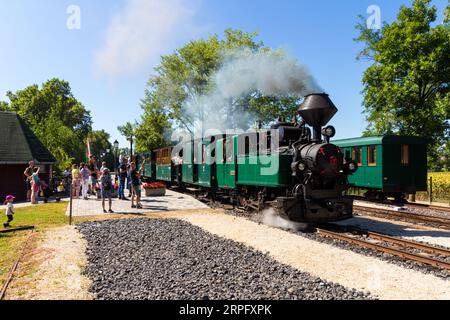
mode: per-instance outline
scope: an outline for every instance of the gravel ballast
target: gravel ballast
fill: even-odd
[[[275,261],[267,255],[234,241],[224,239],[209,233],[187,222],[176,219],[154,219],[138,218],[84,223],[77,227],[88,242],[87,254],[88,264],[85,272],[92,282],[90,290],[97,299],[171,299],[192,299],[196,300],[221,299],[307,299],[313,300],[327,299],[369,299],[370,295],[322,280]]]
[[[446,280],[450,280],[450,274],[447,270],[419,263],[389,254],[366,248],[357,246],[341,240],[338,240],[327,237],[315,232],[307,231],[295,230],[295,223],[290,223],[286,221],[285,225],[293,226],[288,231],[308,239],[328,244],[357,253],[365,255],[369,257],[374,257],[405,268],[421,272],[425,274],[430,274],[442,278]],[[226,210],[225,213],[232,216],[241,217],[260,223],[264,223],[260,214],[234,211],[235,210]],[[438,257],[442,260],[447,262],[450,261],[450,257]],[[448,249],[447,247],[435,245],[437,247]],[[274,226],[270,224],[268,225],[279,228],[281,226]],[[298,224],[304,227],[307,225]],[[411,239],[417,242],[421,242],[414,239]],[[414,253],[418,253],[411,250],[408,250]],[[286,230],[283,226],[280,228]],[[347,223],[339,223],[343,225]],[[425,241],[421,243],[427,244]],[[372,221],[371,222],[376,223],[376,221]]]

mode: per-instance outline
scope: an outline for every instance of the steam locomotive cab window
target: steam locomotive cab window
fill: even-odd
[[[367,148],[368,154],[367,152],[368,158],[368,166],[376,166],[377,164],[377,157],[376,146],[374,145],[372,146],[368,146]]]
[[[404,166],[408,166],[410,162],[410,158],[409,145],[401,145],[401,164]]]
[[[355,147],[353,148],[352,149],[352,160],[357,162],[359,166],[362,166],[362,147]]]
[[[268,132],[261,133],[260,137],[259,148],[259,154],[262,155],[267,155],[271,153],[272,145],[271,131],[266,131]]]

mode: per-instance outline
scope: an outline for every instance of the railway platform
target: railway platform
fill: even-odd
[[[146,197],[144,191],[142,194],[143,196],[141,200],[143,209],[131,208],[131,201],[126,201],[115,199],[113,199],[112,210],[115,212],[112,214],[137,214],[144,214],[154,212],[159,212],[209,208],[207,206],[189,195],[178,193],[167,189],[166,195],[158,197]],[[103,213],[102,203],[101,199],[97,199],[97,197],[91,196],[88,200],[78,199],[73,199],[72,212],[73,217],[112,215],[109,213]],[[67,217],[70,213],[70,206],[68,206],[66,213]]]

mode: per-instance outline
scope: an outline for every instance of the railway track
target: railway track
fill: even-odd
[[[3,300],[5,296],[7,290],[13,278],[19,264],[24,255],[28,245],[34,233],[34,227],[27,227],[25,228],[19,228],[15,230],[13,230],[13,232],[17,231],[30,230],[24,243],[21,250],[20,254],[15,261],[12,267],[9,271],[6,279],[0,291],[0,300]]]
[[[450,263],[441,258],[450,258],[450,250],[412,241],[368,231],[364,231],[355,227],[347,228],[342,228],[338,231],[333,230],[339,227],[335,225],[322,227],[315,230],[323,236],[342,241],[361,247],[393,255],[408,260],[432,266],[438,268],[444,269],[450,272]]]
[[[323,236],[339,240],[368,249],[390,254],[406,260],[412,261],[437,268],[446,270],[450,273],[450,249],[442,248],[418,242],[407,240],[369,231],[363,230],[353,226],[341,226],[333,224],[324,224],[314,230]],[[386,217],[388,214],[391,219],[393,214],[400,218],[405,218],[405,214],[409,220],[412,220],[430,223],[430,219],[434,224],[438,224],[446,228],[450,229],[450,219],[446,219],[432,216],[426,216],[395,211],[388,209],[384,210],[377,208],[369,208],[361,206],[353,206],[357,209],[368,211],[372,214]],[[207,198],[199,198],[210,205],[216,206],[219,203],[213,202]],[[231,206],[227,209],[240,210]],[[221,204],[221,208],[226,208],[226,205]],[[339,230],[338,232],[332,230]]]
[[[376,208],[357,205],[354,205],[354,210],[367,213],[370,215],[378,217],[392,219],[396,219],[404,221],[418,223],[422,223],[443,229],[450,230],[450,218],[446,218],[442,217],[406,212],[396,211],[391,209],[385,208]]]
[[[450,207],[441,206],[424,204],[414,203],[408,203],[407,202],[406,207],[418,209],[426,209],[443,212],[448,213],[450,214]]]
[[[354,200],[358,201],[367,202],[380,205],[390,205],[400,207],[412,208],[417,209],[426,209],[440,212],[449,213],[450,215],[450,203],[449,206],[440,205],[436,205],[421,203],[408,202],[404,203],[400,203],[393,201],[387,200],[383,201],[366,199],[368,198],[361,196],[351,196]]]

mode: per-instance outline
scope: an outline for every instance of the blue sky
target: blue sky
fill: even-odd
[[[74,95],[91,111],[95,129],[105,129],[124,146],[125,141],[116,130],[117,126],[139,118],[141,113],[139,102],[143,95],[146,82],[159,60],[160,55],[168,54],[192,38],[206,37],[210,34],[222,34],[224,29],[231,28],[260,32],[259,39],[272,48],[283,47],[307,66],[320,85],[331,97],[340,110],[332,122],[337,128],[339,138],[359,136],[366,126],[362,112],[361,79],[368,62],[355,60],[361,46],[352,40],[358,34],[354,28],[359,14],[369,16],[366,12],[369,5],[377,5],[381,10],[381,20],[389,22],[393,20],[402,4],[410,4],[412,0],[352,0],[342,1],[320,0],[311,1],[301,0],[221,0],[104,0],[22,0],[10,1],[2,0],[0,6],[0,37],[2,45],[0,53],[0,100],[5,100],[6,90],[14,91],[35,83],[40,84],[50,78],[59,77],[70,82]],[[67,9],[71,4],[80,7],[81,28],[73,30],[67,29]],[[444,0],[433,0],[440,13],[439,22],[448,0]]]

